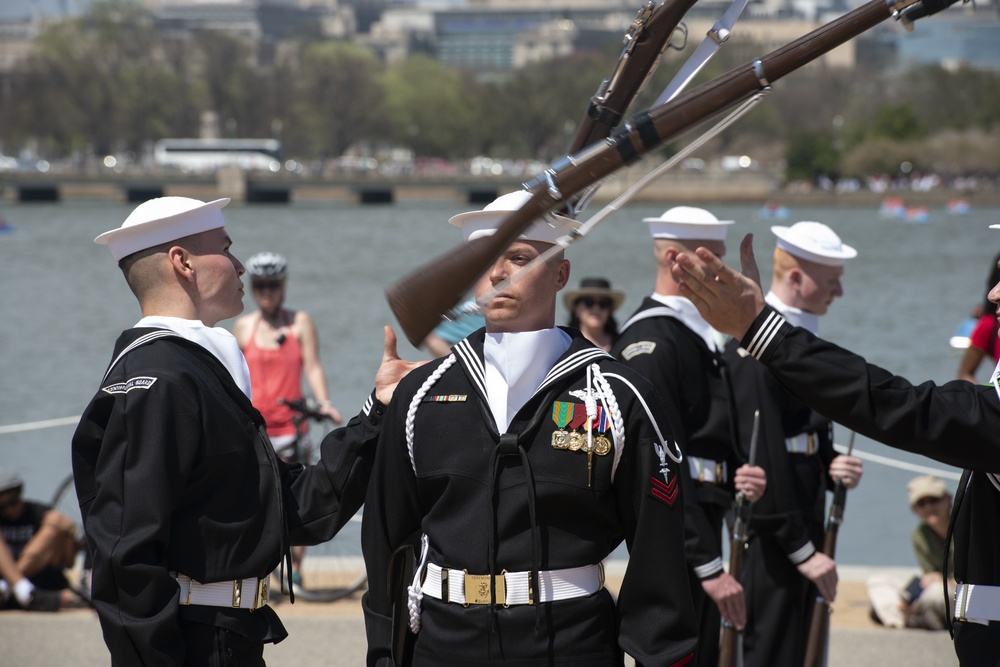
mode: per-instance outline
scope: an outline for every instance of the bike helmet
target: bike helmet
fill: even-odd
[[[285,278],[287,271],[287,263],[284,257],[274,252],[260,252],[250,257],[245,264],[246,271],[251,278]]]

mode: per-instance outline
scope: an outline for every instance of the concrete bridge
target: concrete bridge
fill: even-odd
[[[399,201],[444,200],[476,205],[488,203],[501,194],[521,188],[522,179],[509,176],[484,177],[462,176],[447,177],[359,175],[348,176],[316,177],[285,173],[246,172],[230,166],[213,173],[191,174],[164,172],[126,172],[98,171],[0,172],[0,196],[9,203],[50,202],[92,199],[137,203],[155,197],[176,195],[207,199],[229,197],[238,202],[253,203],[287,203],[295,201],[343,201],[364,204],[388,204]],[[759,201],[770,196],[775,186],[775,175],[760,171],[728,172],[700,172],[672,171],[637,195],[635,201],[689,202],[694,201]],[[656,163],[641,163],[634,167],[619,171],[602,185],[595,200],[611,200],[641,178]]]

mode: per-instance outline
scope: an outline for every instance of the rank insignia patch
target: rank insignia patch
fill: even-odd
[[[656,345],[656,341],[640,341],[627,346],[622,352],[622,357],[626,360],[630,360],[635,357],[642,354],[651,354],[655,349]]]
[[[656,477],[650,477],[651,487],[651,495],[655,498],[663,502],[672,507],[678,496],[679,487],[677,481],[677,476],[673,476],[668,484]]]
[[[447,395],[425,396],[422,402],[467,402],[467,395],[459,395],[453,394],[451,395]]]
[[[155,382],[157,378],[145,376],[138,376],[140,377],[131,378],[123,382],[110,385],[101,389],[108,394],[125,394],[134,389],[149,389]]]

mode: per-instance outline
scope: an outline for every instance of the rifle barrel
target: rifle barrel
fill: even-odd
[[[479,276],[535,219],[565,202],[572,195],[638,159],[676,136],[728,107],[769,86],[775,81],[885,20],[916,0],[871,0],[863,5],[826,25],[765,56],[686,93],[661,106],[635,115],[607,139],[563,159],[559,168],[554,166],[541,177],[525,185],[534,195],[519,210],[511,213],[492,237],[482,237],[431,261],[387,287],[387,299],[409,341],[417,347],[440,321],[441,316],[457,303],[472,287]]]

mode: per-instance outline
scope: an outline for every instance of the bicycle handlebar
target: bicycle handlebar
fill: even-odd
[[[304,418],[317,421],[332,420],[329,416],[319,411],[318,406],[305,398],[289,399],[280,398],[279,403],[287,406]]]

